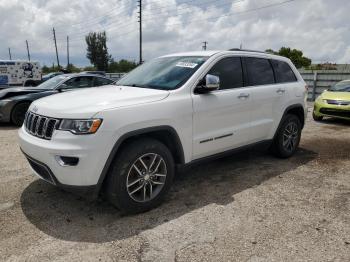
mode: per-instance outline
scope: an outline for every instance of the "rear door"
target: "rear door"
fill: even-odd
[[[248,81],[248,85],[250,86],[252,103],[252,115],[251,117],[252,133],[253,142],[257,142],[271,138],[271,132],[276,123],[277,120],[275,116],[275,112],[280,112],[283,98],[286,94],[285,88],[275,83],[275,77],[272,65],[269,59],[258,57],[246,57],[243,59]]]
[[[248,144],[251,138],[250,120],[251,116],[251,101],[250,90],[244,86],[242,66],[240,57],[226,57],[218,61],[207,73],[220,77],[220,89],[206,94],[193,94],[193,107],[194,111],[193,116],[193,159],[196,159]]]

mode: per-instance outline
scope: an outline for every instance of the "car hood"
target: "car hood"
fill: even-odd
[[[338,92],[326,91],[322,93],[322,99],[337,100],[343,100],[350,101],[350,92]]]
[[[110,109],[130,106],[158,101],[164,99],[169,95],[169,91],[123,86],[119,86],[109,85],[109,86],[90,88],[66,92],[65,92],[40,99],[31,104],[30,110],[38,114],[58,118],[90,118],[97,113],[101,111]]]
[[[26,95],[26,94],[42,92],[49,91],[49,90],[42,89],[38,89],[25,87],[11,87],[4,89],[0,90],[0,99],[5,99],[10,98],[15,96]]]

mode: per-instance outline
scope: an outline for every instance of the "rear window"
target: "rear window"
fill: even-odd
[[[276,81],[277,83],[281,83],[296,82],[297,80],[297,79],[293,71],[290,66],[286,62],[275,60],[271,60],[275,73]]]
[[[245,59],[245,63],[248,75],[249,81],[249,85],[253,86],[262,85],[274,84],[275,82],[273,70],[270,63],[268,59],[260,58],[246,57]]]

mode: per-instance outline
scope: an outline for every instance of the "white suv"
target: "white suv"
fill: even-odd
[[[126,212],[135,213],[148,210],[160,204],[171,185],[177,166],[185,165],[262,143],[269,143],[272,152],[283,158],[290,157],[298,147],[307,112],[305,83],[291,61],[285,58],[260,52],[237,50],[229,51],[209,51],[173,54],[157,58],[140,66],[128,74],[115,85],[63,93],[34,101],[28,110],[25,121],[19,132],[20,146],[35,173],[47,182],[66,189],[76,189],[82,192],[94,192],[90,196],[95,198],[103,191],[110,202]]]

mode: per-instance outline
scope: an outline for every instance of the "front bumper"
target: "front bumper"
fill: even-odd
[[[26,156],[35,174],[41,178],[52,184],[66,189],[79,187],[86,188],[99,188],[99,179],[108,157],[112,149],[113,143],[109,143],[112,139],[109,132],[99,130],[95,135],[75,135],[67,131],[63,131],[55,130],[51,140],[46,140],[32,136],[22,127],[19,131],[19,140],[21,149]],[[58,156],[73,157],[79,158],[78,164],[74,166],[70,166],[62,165],[57,159]]]
[[[319,99],[315,101],[314,108],[314,114],[318,117],[322,116],[327,117],[332,117],[350,120],[350,105],[345,106],[343,105],[335,105],[329,104],[321,99]]]
[[[42,179],[51,184],[60,188],[78,195],[84,196],[87,199],[92,199],[90,200],[97,199],[99,191],[98,193],[99,188],[97,185],[91,186],[74,186],[62,184],[59,182],[49,167],[39,161],[34,159],[27,155],[23,152],[29,163],[32,169],[35,173],[38,176]]]

